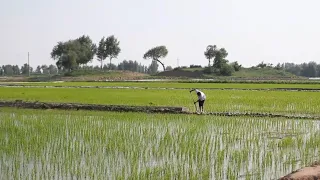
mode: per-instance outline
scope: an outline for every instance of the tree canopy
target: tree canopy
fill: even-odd
[[[117,57],[121,51],[121,49],[119,45],[120,43],[117,38],[113,35],[112,35],[106,38],[104,37],[100,40],[99,45],[97,51],[97,55],[98,59],[101,63],[101,69],[103,65],[103,61],[107,58],[109,58],[110,62],[109,68],[110,67],[111,69],[111,60]]]
[[[167,46],[162,45],[160,46],[158,46],[151,49],[146,52],[143,57],[145,59],[153,59],[151,60],[159,62],[163,67],[164,72],[165,71],[165,67],[164,63],[160,61],[160,59],[165,58],[167,56],[168,52],[167,48],[165,47]]]
[[[210,68],[211,64],[211,59],[215,57],[216,53],[216,45],[208,45],[205,52],[204,53],[205,56],[208,60],[209,61],[208,65]]]
[[[58,42],[58,43],[53,49],[51,53],[51,57],[55,60],[57,60],[56,64],[59,69],[64,68],[70,70],[77,68],[80,65],[86,64],[91,61],[96,53],[97,49],[95,44],[92,41],[89,36],[82,36],[74,40],[70,40],[65,42]]]

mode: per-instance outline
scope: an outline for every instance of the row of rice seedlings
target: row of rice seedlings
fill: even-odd
[[[22,85],[31,86],[73,86],[77,87],[82,86],[100,86],[121,87],[157,87],[180,88],[195,88],[193,87],[202,88],[245,88],[254,89],[259,88],[257,89],[264,88],[320,88],[320,83],[311,82],[310,84],[300,84],[298,83],[292,84],[288,81],[289,84],[255,83],[216,83],[218,82],[212,83],[207,83],[175,82],[65,82],[53,83],[49,82],[33,83],[27,82],[23,83]],[[18,84],[10,82],[1,82],[1,84]],[[17,83],[20,85],[22,83]]]
[[[280,177],[299,167],[310,163],[318,154],[320,138],[318,124],[313,121],[301,121],[281,119],[222,117],[163,115],[148,115],[131,113],[125,114],[108,113],[93,115],[86,115],[79,112],[70,114],[53,112],[44,114],[39,111],[32,111],[32,113],[1,113],[0,127],[4,127],[0,137],[0,179],[16,178],[49,179],[78,178],[83,179],[87,177],[95,179],[148,179],[152,178],[171,179],[267,179]]]
[[[82,103],[105,104],[137,105],[150,106],[180,106],[188,107],[190,110],[194,110],[194,106],[190,99],[190,94],[188,90],[151,90],[123,89],[119,90],[115,89],[86,89],[63,88],[59,89],[55,88],[0,88],[1,99],[10,100],[15,100],[17,99],[35,101],[56,102],[69,102]],[[202,90],[207,94],[207,99],[205,105],[205,111],[224,112],[249,112],[272,113],[303,115],[307,114],[320,115],[320,104],[319,106],[320,97],[319,93],[313,92],[301,92],[269,91],[245,91],[223,90]],[[101,94],[109,93],[115,96],[101,96]]]

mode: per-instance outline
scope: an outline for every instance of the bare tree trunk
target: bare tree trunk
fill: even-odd
[[[111,70],[111,62],[112,58],[110,58],[110,61],[109,70]]]
[[[155,59],[156,61],[160,63],[163,67],[164,72],[165,70],[165,66],[162,62],[157,59]]]

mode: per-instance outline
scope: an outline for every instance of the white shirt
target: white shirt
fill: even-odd
[[[196,89],[195,88],[196,93],[200,92],[201,95],[199,96],[198,97],[199,100],[202,101],[206,100],[206,96],[203,92]]]

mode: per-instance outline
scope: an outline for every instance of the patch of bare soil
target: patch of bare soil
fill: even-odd
[[[291,173],[287,175],[280,178],[279,180],[316,180],[320,179],[320,165],[319,163],[315,163],[315,164],[309,167],[302,168],[298,170],[294,171]]]
[[[60,75],[50,76],[34,76],[30,77],[26,76],[16,76],[0,77],[0,82],[25,82],[52,81],[102,81],[111,80],[115,81],[130,80],[139,80],[149,76],[149,75],[141,73],[128,71],[115,71],[109,74],[93,75],[70,76],[64,76]]]
[[[139,80],[149,75],[141,73],[136,72],[126,71],[117,71],[113,73],[115,74],[97,75],[86,75],[74,77],[61,77],[61,80],[64,81],[108,81],[112,80],[112,81],[131,80]]]
[[[188,109],[184,107],[171,107],[149,106],[138,106],[116,105],[111,105],[89,104],[67,103],[60,103],[38,102],[30,102],[19,100],[15,100],[17,101],[0,101],[0,107],[15,107],[19,108],[40,109],[48,109],[77,110],[85,110],[106,111],[127,112],[136,112],[157,113],[181,113],[188,112]]]
[[[178,69],[177,70],[167,71],[161,72],[157,74],[157,76],[161,76],[165,77],[163,76],[170,77],[180,77],[195,78],[199,78],[203,77],[203,73],[200,71],[186,71]]]

